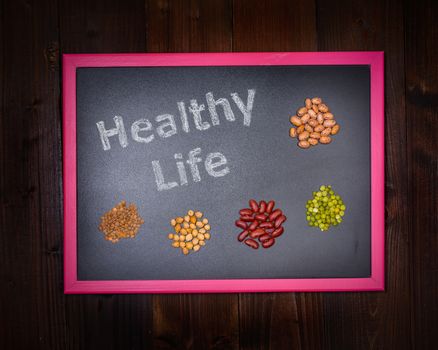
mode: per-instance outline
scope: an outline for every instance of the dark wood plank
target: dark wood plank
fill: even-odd
[[[142,0],[113,0],[109,1],[101,0],[94,1],[81,0],[77,1],[62,1],[60,5],[60,25],[62,37],[62,53],[100,53],[123,52],[144,52],[146,48],[146,34],[145,5]]]
[[[154,347],[160,349],[237,349],[239,345],[238,336],[238,300],[237,295],[230,294],[214,295],[198,295],[157,295],[153,297],[154,302]],[[232,24],[231,1],[208,1],[195,0],[187,1],[155,1],[147,1],[147,20],[148,24],[147,39],[148,52],[217,52],[231,49],[232,38],[231,34]]]
[[[85,296],[67,296],[66,301],[66,322],[69,330],[68,337],[68,342],[71,348],[86,349],[139,349],[150,348],[152,341],[152,297],[148,295],[89,295]],[[144,2],[137,0],[87,1],[80,1],[60,2],[60,36],[61,52],[66,53],[78,53],[91,52],[95,53],[114,52],[144,52],[146,48],[146,33],[145,6]]]
[[[1,267],[1,292],[2,308],[0,314],[1,333],[0,348],[9,349],[31,348],[38,349],[49,348],[60,349],[65,347],[64,307],[62,291],[62,258],[60,248],[62,244],[60,174],[60,135],[57,6],[57,1],[11,1],[2,3],[2,67],[4,71],[2,75],[3,91],[0,142],[2,166],[0,196],[1,216],[0,227]]]
[[[240,295],[240,339],[241,349],[298,349],[302,348],[302,344],[299,313],[297,305],[297,296],[292,293],[275,293],[251,294],[248,293]]]
[[[302,0],[293,1],[283,0],[262,0],[258,1],[246,0],[233,0],[233,51],[315,51],[317,46],[316,33],[315,2]]]
[[[154,296],[154,348],[161,349],[238,349],[238,332],[239,328],[238,319],[238,312],[237,295],[229,294],[203,294],[197,295],[182,294],[178,295],[166,295]]]
[[[320,0],[318,4],[318,49],[325,51],[336,50],[385,50],[386,124],[386,293],[344,293],[324,295],[326,320],[326,330],[332,349],[356,349],[367,348],[390,349],[406,349],[411,347],[410,316],[410,282],[409,263],[410,255],[409,242],[411,238],[409,228],[408,175],[405,162],[407,149],[404,86],[404,38],[403,3],[394,0],[361,2],[357,1],[330,1]]]
[[[304,349],[329,349],[328,339],[329,335],[324,332],[325,317],[324,310],[324,301],[321,293],[295,293],[295,297],[297,305],[300,335],[303,350]]]
[[[32,5],[33,57],[32,61],[33,77],[32,106],[36,129],[38,133],[35,137],[35,145],[37,153],[37,178],[38,204],[31,209],[38,216],[39,236],[34,236],[32,261],[33,267],[32,271],[33,281],[32,293],[36,301],[38,316],[33,322],[38,325],[38,332],[41,348],[61,349],[66,347],[65,299],[62,293],[63,266],[62,251],[62,199],[61,132],[60,91],[59,42],[58,13],[58,5],[56,1],[50,0],[33,1]]]
[[[407,1],[406,10],[406,89],[408,130],[407,134],[408,142],[408,164],[410,172],[411,206],[410,218],[412,225],[412,241],[413,255],[412,260],[413,294],[412,322],[415,348],[422,349],[438,348],[438,242],[437,238],[438,216],[438,105],[438,68],[436,64],[438,32],[436,21],[438,13],[438,5],[436,1]]]
[[[240,343],[242,349],[258,349],[267,348],[274,349],[293,348],[320,349],[325,348],[323,334],[323,308],[322,299],[318,294],[292,293],[275,293],[271,294],[240,294]],[[315,5],[313,1],[250,1],[234,0],[234,14],[233,51],[313,51],[317,48],[316,31]]]
[[[148,31],[147,44],[148,52],[211,52],[230,51],[232,44],[232,11],[231,0],[212,0],[208,1],[196,0],[191,0],[187,1],[183,0],[147,0],[147,15]]]

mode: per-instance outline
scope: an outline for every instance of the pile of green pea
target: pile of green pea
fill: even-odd
[[[340,196],[335,193],[330,185],[326,186],[324,185],[319,188],[319,191],[313,192],[313,199],[308,200],[306,205],[307,213],[307,220],[310,226],[318,227],[321,231],[325,231],[329,229],[331,225],[336,226],[342,222],[342,218],[345,214],[346,207]]]

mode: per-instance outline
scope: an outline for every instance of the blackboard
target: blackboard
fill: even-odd
[[[369,277],[371,272],[370,131],[370,67],[366,65],[307,66],[120,67],[77,68],[76,73],[77,214],[77,280],[139,280],[313,278]],[[239,230],[234,225],[240,209],[246,207],[250,198],[268,200],[273,199],[288,217],[284,233],[272,248],[253,250],[236,240]],[[306,98],[320,95],[330,107],[342,128],[331,144],[303,150],[289,137],[290,117]],[[159,161],[168,180],[177,181],[174,153],[181,153],[185,158],[194,148],[200,148],[203,160],[210,152],[220,152],[226,157],[229,172],[226,176],[215,178],[208,175],[201,163],[200,170],[201,181],[193,182],[189,176],[188,185],[158,192],[151,164],[155,159]],[[188,209],[201,210],[210,219],[212,238],[197,254],[183,256],[179,250],[171,247],[167,234],[171,232],[170,219],[185,213]],[[305,203],[321,184],[330,184],[342,197],[347,207],[343,223],[325,232],[308,226],[305,217]],[[106,241],[98,228],[100,216],[121,200],[136,204],[145,222],[135,239],[124,239],[115,244]],[[192,99],[206,106],[206,95],[211,92],[215,99],[227,98],[237,119],[231,122],[225,119],[222,110],[218,108],[220,124],[201,131],[192,125],[189,133],[182,131],[177,103],[183,101],[187,106]],[[148,144],[135,142],[128,133],[132,123],[141,118],[147,118],[154,123],[154,117],[165,114],[175,115],[178,132],[167,139],[158,137]],[[122,117],[128,134],[126,147],[121,147],[117,137],[110,137],[110,150],[103,149],[96,123],[102,120],[107,127],[114,127],[114,116]],[[245,102],[250,89],[255,92],[250,126],[244,126],[243,116],[230,95],[236,92]],[[205,120],[211,120],[207,107],[203,114]]]

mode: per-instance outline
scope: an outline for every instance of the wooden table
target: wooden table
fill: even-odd
[[[156,0],[68,1],[46,0],[4,0],[0,12],[0,102],[0,349],[7,349],[305,349],[430,349],[438,347],[438,190],[438,125],[438,63],[437,1],[325,0],[269,1],[247,0]],[[63,269],[61,122],[61,75],[60,58],[62,53],[113,52],[292,51],[314,51],[318,50],[384,50],[386,63],[386,246],[387,291],[376,293],[277,293],[270,294],[65,296],[62,291]]]

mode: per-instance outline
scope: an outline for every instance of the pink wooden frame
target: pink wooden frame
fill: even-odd
[[[71,54],[63,55],[63,176],[64,198],[64,290],[65,294],[128,293],[217,293],[240,292],[341,291],[384,291],[384,65],[383,52],[280,52],[278,53],[212,53],[180,54]],[[83,67],[173,66],[216,66],[297,65],[369,65],[371,69],[371,234],[371,276],[367,278],[327,278],[305,279],[255,279],[211,280],[137,280],[83,281],[77,280],[76,173],[76,68]]]

